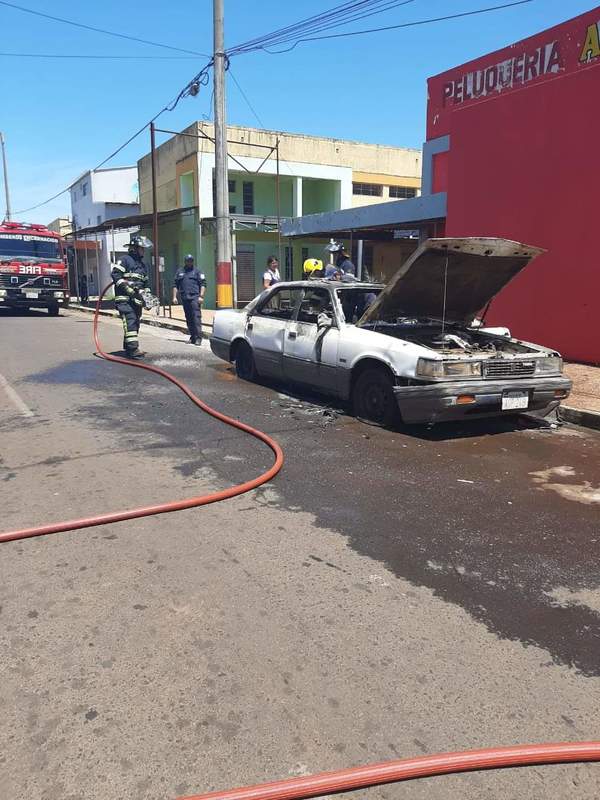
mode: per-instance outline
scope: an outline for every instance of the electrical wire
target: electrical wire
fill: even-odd
[[[267,127],[260,117],[255,109],[251,103],[245,92],[239,83],[230,67],[228,71],[230,76],[238,89],[246,104],[258,122],[262,129],[266,129]]]
[[[290,26],[290,30],[282,29],[249,42],[232,49],[232,53],[237,54],[251,50],[258,44],[263,45],[268,44],[272,46],[279,43],[311,33],[316,33],[338,27],[402,6],[415,2],[415,0],[369,0],[365,3],[355,3],[353,8],[341,13],[326,15],[321,19],[302,21],[295,26]],[[359,10],[357,6],[364,6]]]
[[[7,7],[26,13],[86,30],[139,43],[172,50],[203,57],[210,58],[209,54],[202,53],[140,38],[130,35],[99,28],[72,20],[59,17],[15,4],[6,0],[0,0],[0,5]]]
[[[241,46],[235,51],[228,51],[230,56],[236,55],[242,52],[251,52],[255,50],[262,50],[270,54],[278,54],[290,52],[299,44],[305,42],[333,39],[379,32],[413,27],[473,16],[523,5],[534,0],[513,0],[513,2],[506,3],[489,7],[432,18],[362,30],[333,34],[296,38],[292,36],[287,39],[282,39],[277,43],[293,42],[291,46],[282,50],[271,51],[264,44],[257,44],[252,47]]]
[[[155,55],[151,56],[137,55],[118,55],[66,54],[34,53],[16,53],[0,52],[0,57],[25,58],[50,59],[92,59],[115,60],[197,60],[197,56],[159,56]]]
[[[125,148],[148,128],[152,122],[156,121],[163,113],[174,110],[182,98],[197,93],[193,87],[207,84],[209,79],[209,71],[213,64],[212,58],[183,88],[173,100],[165,106],[122,144],[101,162],[91,169],[92,172],[98,170],[107,163]],[[72,185],[71,184],[49,198],[31,207],[14,212],[15,215],[24,214],[42,207],[46,205],[69,191]]]

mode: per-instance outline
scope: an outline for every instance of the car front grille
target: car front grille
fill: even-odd
[[[493,359],[484,362],[484,376],[487,378],[512,377],[524,377],[533,376],[535,372],[535,360],[513,360]]]

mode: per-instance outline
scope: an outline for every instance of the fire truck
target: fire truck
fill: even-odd
[[[42,225],[5,221],[0,226],[0,307],[10,307],[23,309],[34,308],[47,308],[50,316],[58,316],[60,309],[68,306],[70,297],[68,277],[68,269],[62,240],[59,234]]]

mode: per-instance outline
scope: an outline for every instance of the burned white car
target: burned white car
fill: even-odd
[[[503,287],[543,250],[497,238],[429,239],[404,263],[387,286],[326,280],[279,283],[263,292],[242,310],[219,310],[215,315],[211,347],[216,356],[235,364],[238,376],[249,381],[257,376],[301,384],[350,402],[356,415],[384,425],[393,425],[399,413],[404,423],[421,423],[524,412],[548,413],[570,393],[571,383],[562,373],[562,359],[556,351],[512,338],[508,330],[487,328],[477,316]]]

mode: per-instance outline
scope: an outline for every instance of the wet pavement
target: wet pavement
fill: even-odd
[[[8,651],[0,697],[10,729],[8,787],[11,798],[171,798],[184,793],[424,752],[533,740],[596,738],[600,689],[600,571],[597,555],[600,502],[600,434],[571,426],[553,427],[527,418],[387,431],[357,421],[326,399],[276,386],[243,383],[206,348],[190,348],[176,332],[143,330],[149,360],[189,382],[208,403],[277,437],[287,457],[283,472],[270,485],[225,505],[4,546],[1,554],[3,647]],[[270,464],[270,452],[251,439],[198,413],[175,389],[142,372],[102,362],[90,353],[90,318],[76,312],[53,321],[41,314],[0,316],[0,371],[35,416],[25,417],[3,397],[0,412],[3,527],[8,528],[185,496],[247,479]],[[598,797],[600,767],[584,766],[449,778],[372,791],[376,798]],[[108,348],[119,347],[119,328],[113,321],[102,324]]]

